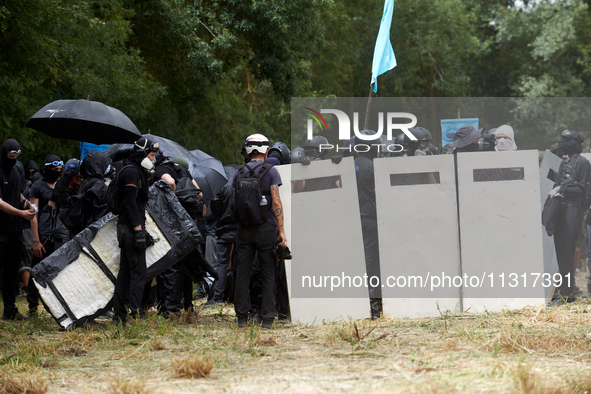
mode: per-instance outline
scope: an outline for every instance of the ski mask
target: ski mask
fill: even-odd
[[[42,168],[43,180],[49,183],[55,183],[60,176],[62,171],[56,171],[53,169],[59,166],[63,166],[63,163],[59,157],[55,155],[51,154],[45,157],[45,163]]]
[[[559,157],[566,155],[577,154],[582,152],[582,144],[584,139],[578,132],[568,130],[564,130],[561,134],[561,138],[558,145],[557,152],[556,152]]]
[[[0,159],[2,163],[2,167],[6,170],[10,170],[17,162],[17,158],[11,159],[7,157],[10,152],[18,152],[20,155],[20,145],[16,140],[12,139],[8,139],[3,143],[1,148]]]

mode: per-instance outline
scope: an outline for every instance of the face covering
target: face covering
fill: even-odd
[[[558,145],[557,153],[560,152],[560,155],[581,153],[582,151],[582,144],[581,144],[576,141],[572,139],[566,139],[562,138],[559,142],[559,147]]]
[[[16,151],[20,150],[20,146],[16,140],[12,139],[8,139],[2,144],[0,157],[3,167],[8,170],[12,168],[16,163],[18,158],[12,159],[8,159],[8,153],[13,150]]]
[[[155,160],[151,160],[150,158],[146,156],[140,163],[141,166],[147,171],[153,171],[155,167]]]
[[[460,152],[476,152],[479,150],[479,146],[476,142],[476,144],[472,143],[462,148],[458,148],[457,151]]]
[[[499,138],[495,140],[495,150],[498,151],[511,151],[516,150],[516,148],[512,140],[508,138]]]
[[[46,182],[51,183],[55,183],[60,176],[61,175],[60,172],[52,170],[53,169],[47,169],[43,175],[43,178]]]

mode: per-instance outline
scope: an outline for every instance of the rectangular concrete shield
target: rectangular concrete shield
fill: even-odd
[[[281,196],[285,195],[286,189],[291,189],[291,206],[286,208],[286,221],[290,229],[288,241],[293,256],[289,269],[290,302],[292,321],[310,324],[320,324],[324,321],[365,318],[369,316],[368,289],[363,280],[365,272],[364,254],[357,194],[354,163],[352,158],[346,158],[336,165],[329,160],[313,161],[310,165],[292,164],[290,177],[281,169],[283,185],[280,189]]]
[[[491,152],[457,153],[457,160],[459,216],[463,294],[463,310],[477,311],[524,307],[530,305],[543,305],[545,289],[553,284],[544,271],[543,257],[538,151],[513,151],[509,152]]]
[[[452,155],[384,158],[374,160],[382,289],[384,310],[386,314],[401,317],[437,316],[440,312],[457,309],[460,301],[460,289],[451,283],[451,278],[459,275],[459,243],[454,162]]]

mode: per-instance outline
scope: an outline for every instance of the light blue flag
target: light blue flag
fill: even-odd
[[[392,20],[394,4],[394,0],[385,0],[384,9],[379,31],[376,41],[372,65],[372,75],[371,84],[374,84],[374,92],[377,92],[377,77],[382,74],[394,68],[397,64],[394,52],[390,40],[390,29]]]

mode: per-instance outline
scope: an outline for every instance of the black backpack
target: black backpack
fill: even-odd
[[[203,203],[197,199],[197,194],[202,191],[195,186],[192,181],[192,178],[186,176],[180,178],[176,183],[176,188],[175,193],[180,203],[190,216],[194,219],[202,216],[203,210]]]
[[[271,196],[265,195],[267,203],[262,206],[263,193],[260,179],[267,173],[272,166],[268,164],[263,163],[259,165],[251,167],[245,165],[239,168],[236,182],[234,200],[234,215],[236,220],[240,225],[247,226],[251,226],[260,224],[267,220],[269,206],[271,203]]]
[[[121,172],[132,165],[127,165],[123,167],[111,181],[107,189],[105,197],[108,208],[109,211],[115,215],[119,215],[120,214],[123,202],[119,197],[118,182],[118,178]],[[138,185],[138,189],[142,185]]]

